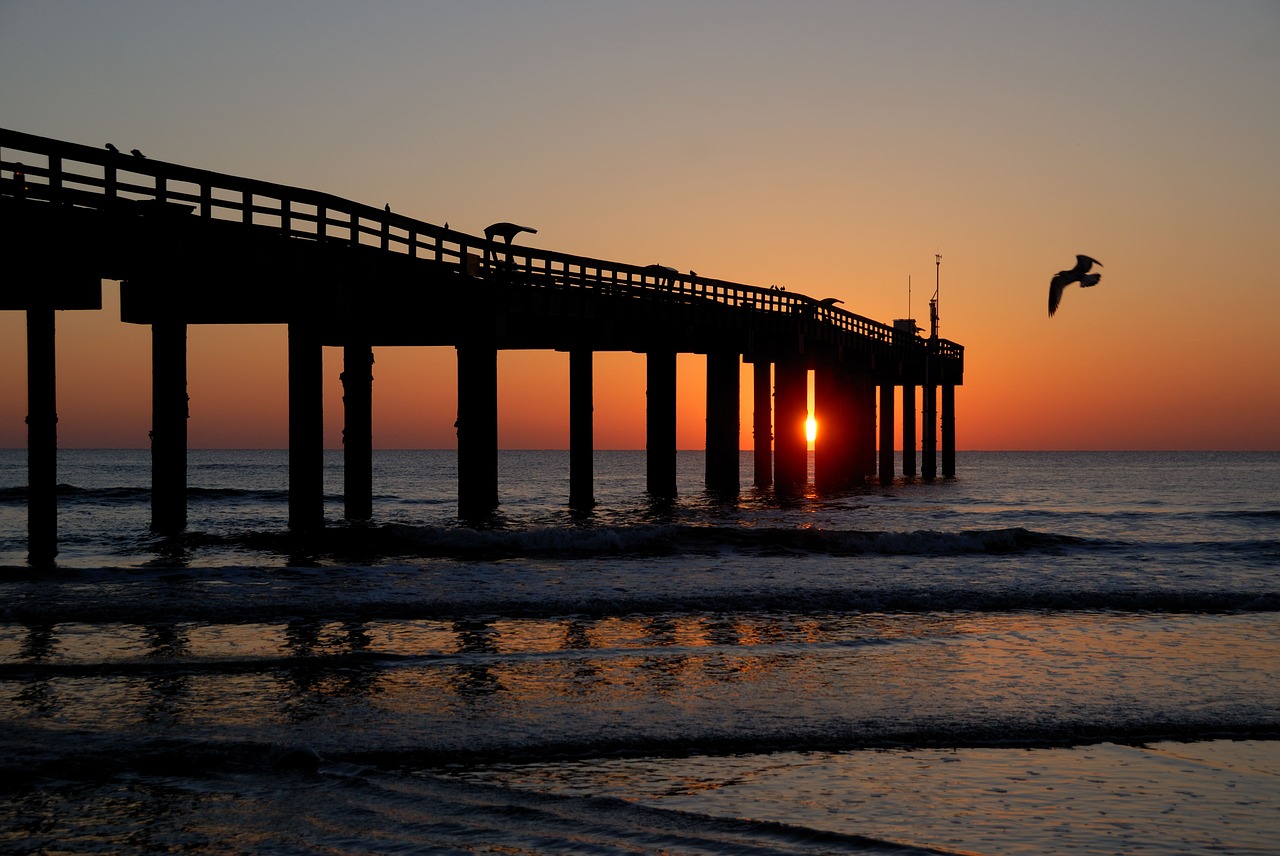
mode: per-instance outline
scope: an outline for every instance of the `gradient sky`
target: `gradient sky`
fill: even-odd
[[[709,0],[702,2],[176,2],[0,0],[0,126],[71,141],[141,149],[154,158],[324,191],[475,233],[497,219],[536,225],[530,245],[641,265],[656,262],[718,278],[843,299],[850,310],[886,322],[908,313],[925,320],[940,251],[942,335],[966,346],[966,382],[957,395],[959,449],[1280,449],[1280,287],[1276,273],[1280,226],[1280,7],[1276,2],[852,2]],[[59,433],[63,447],[145,447],[149,422],[149,331],[118,322],[118,286],[107,282],[107,313],[59,313]],[[285,329],[195,327],[190,330],[191,447],[284,447]],[[452,349],[379,349],[375,355],[375,446],[409,448],[452,447],[456,397]],[[566,448],[568,437],[568,368],[565,354],[505,351],[500,358],[500,444],[507,448]],[[643,448],[643,356],[601,353],[596,360],[596,439],[599,448]],[[25,331],[22,313],[0,313],[0,446],[25,446]],[[680,357],[679,447],[703,447],[704,358]],[[1056,317],[1046,318],[1047,281],[1082,252],[1104,263],[1100,287],[1069,290]],[[326,443],[340,445],[340,351],[326,352]],[[742,445],[751,445],[749,414],[744,408]]]

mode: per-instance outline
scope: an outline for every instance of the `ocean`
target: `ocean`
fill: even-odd
[[[326,533],[317,543],[297,543],[287,532],[287,454],[280,451],[190,451],[189,530],[180,539],[151,535],[147,451],[61,450],[58,568],[43,572],[26,567],[25,451],[0,450],[0,853],[186,853],[204,854],[617,853],[1280,854],[1280,453],[959,453],[956,478],[780,497],[750,487],[750,455],[742,454],[742,493],[732,502],[702,490],[702,453],[680,452],[677,500],[646,499],[643,452],[596,452],[596,509],[568,510],[568,452],[500,452],[500,510],[481,528],[458,523],[454,452],[376,451],[373,521],[342,521],[340,452],[326,452]]]

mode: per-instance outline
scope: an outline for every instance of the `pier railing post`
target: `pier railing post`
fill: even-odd
[[[152,528],[156,533],[170,535],[180,533],[187,524],[187,453],[189,409],[187,387],[187,325],[181,321],[161,320],[152,324],[152,418],[151,438],[152,478]]]
[[[58,552],[57,537],[57,436],[55,317],[52,306],[27,308],[27,328],[28,414],[26,419],[28,435],[28,562],[34,566],[51,565]]]
[[[593,351],[588,348],[577,348],[569,351],[570,377],[570,506],[576,509],[585,509],[594,505],[593,484]]]
[[[739,490],[740,428],[740,362],[738,353],[711,352],[707,356],[705,484],[708,489],[715,492],[736,494]]]
[[[647,389],[646,428],[646,481],[649,495],[659,498],[670,498],[676,496],[676,351],[664,350],[648,352],[646,362]]]

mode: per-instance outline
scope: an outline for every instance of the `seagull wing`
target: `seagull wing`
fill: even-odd
[[[1048,302],[1048,313],[1051,318],[1060,304],[1065,287],[1071,280],[1068,272],[1060,272],[1051,279]]]
[[[1093,265],[1103,266],[1095,259],[1086,255],[1080,254],[1076,254],[1077,263],[1072,272],[1082,275],[1088,272]]]

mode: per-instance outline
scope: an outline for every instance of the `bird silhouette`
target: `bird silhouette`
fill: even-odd
[[[113,153],[119,153],[118,149],[113,143],[108,142],[105,146],[107,150]]]
[[[500,222],[489,225],[484,231],[487,242],[493,242],[496,237],[504,239],[508,247],[507,254],[506,266],[511,266],[511,253],[510,248],[514,237],[521,232],[537,233],[536,229],[519,225],[509,222]],[[487,265],[491,257],[490,248],[486,245],[484,252],[484,257]]]
[[[1049,293],[1048,313],[1051,318],[1059,306],[1065,288],[1072,283],[1079,283],[1083,289],[1097,285],[1101,277],[1100,273],[1089,273],[1090,268],[1095,264],[1102,266],[1097,260],[1085,255],[1077,254],[1075,267],[1068,270],[1059,271],[1051,280]]]
[[[145,158],[145,156],[139,149],[135,148],[130,151],[132,155],[137,158]]]
[[[499,237],[505,240],[509,246],[513,238],[518,234],[522,232],[536,233],[538,229],[522,226],[508,222],[497,222],[485,228],[485,236],[487,240],[492,241],[495,237]]]
[[[844,302],[840,299],[832,297],[828,297],[818,301],[822,304],[829,306],[833,306],[836,304],[840,304]]]

